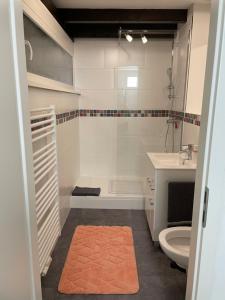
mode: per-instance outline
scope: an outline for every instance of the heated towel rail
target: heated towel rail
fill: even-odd
[[[51,261],[51,253],[56,242],[60,234],[59,205],[58,200],[59,191],[58,184],[57,161],[56,136],[56,129],[55,110],[53,105],[48,107],[40,108],[31,110],[31,114],[30,116],[33,150],[33,165],[35,185],[36,216],[37,220],[38,236],[38,246],[40,270],[40,274],[45,275]]]

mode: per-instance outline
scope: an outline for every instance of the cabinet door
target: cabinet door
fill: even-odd
[[[152,237],[153,239],[154,233],[154,199],[153,199],[150,197],[146,197],[145,201],[145,205],[146,215],[148,223]]]
[[[154,217],[155,213],[154,211],[155,207],[154,203],[155,199],[155,182],[154,178],[147,177],[146,182],[146,192],[145,203],[145,207],[146,215],[150,230],[153,239],[154,233]]]
[[[73,87],[73,58],[67,51],[62,48],[43,31],[26,16],[24,14],[24,34],[26,49],[26,54],[27,72],[34,74],[67,84]]]

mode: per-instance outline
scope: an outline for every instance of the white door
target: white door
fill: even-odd
[[[0,0],[0,137],[0,245],[0,300],[41,300],[41,295],[40,280],[38,266],[37,246],[35,238],[36,230],[34,211],[34,200],[32,163],[31,140],[29,124],[26,71],[25,68],[25,59],[21,0]]]
[[[212,0],[212,13],[209,40],[209,45],[204,95],[200,140],[200,152],[199,163],[197,173],[193,221],[192,246],[189,267],[186,300],[221,300],[225,299],[225,0]],[[208,201],[208,209],[204,219],[205,223],[203,225],[203,209],[207,208],[204,204],[204,198],[206,205]],[[208,193],[204,192],[208,189]]]

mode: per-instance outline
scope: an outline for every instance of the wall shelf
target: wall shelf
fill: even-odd
[[[31,73],[28,72],[27,74],[28,86],[30,87],[34,87],[38,88],[51,90],[64,92],[74,94],[80,96],[78,95],[82,95],[80,93],[75,91],[73,87],[64,83],[54,80],[38,75]]]

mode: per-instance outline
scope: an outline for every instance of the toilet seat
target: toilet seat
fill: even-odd
[[[191,227],[187,227],[184,226],[180,227],[174,227],[168,228],[159,233],[159,242],[161,247],[164,252],[169,258],[175,262],[182,268],[186,269],[188,266],[189,257],[190,253],[190,245],[191,231]]]

